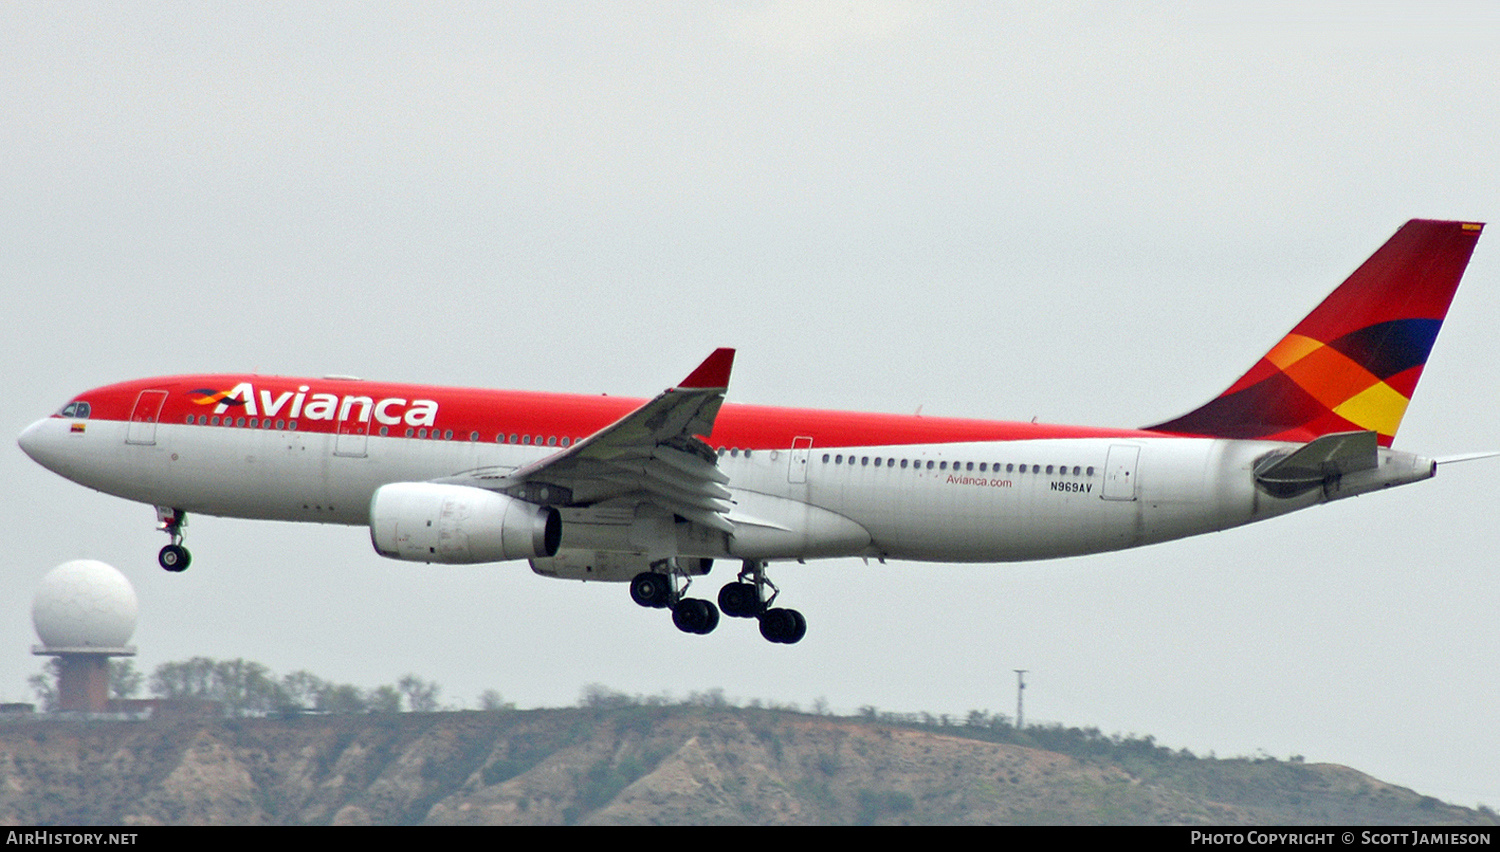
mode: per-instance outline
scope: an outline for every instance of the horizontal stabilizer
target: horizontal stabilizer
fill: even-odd
[[[1285,497],[1306,491],[1338,476],[1377,467],[1377,433],[1373,431],[1361,431],[1329,434],[1316,439],[1296,450],[1286,454],[1271,454],[1261,459],[1256,465],[1254,476],[1273,495]]]

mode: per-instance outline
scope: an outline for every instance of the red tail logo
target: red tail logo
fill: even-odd
[[[1224,438],[1308,441],[1329,433],[1374,430],[1382,447],[1391,444],[1482,228],[1479,223],[1412,220],[1403,227],[1250,370],[1215,400],[1184,416],[1147,428],[1161,432]]]

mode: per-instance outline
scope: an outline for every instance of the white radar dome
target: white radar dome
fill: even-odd
[[[128,579],[112,566],[95,560],[74,560],[56,567],[43,578],[33,603],[32,618],[37,635],[47,649],[123,648],[134,632],[138,611],[137,597]]]

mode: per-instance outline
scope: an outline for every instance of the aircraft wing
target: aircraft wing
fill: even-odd
[[[524,467],[509,471],[477,471],[449,480],[498,491],[538,504],[579,506],[630,496],[656,505],[690,521],[730,534],[735,528],[725,516],[730,510],[728,477],[718,469],[716,453],[697,436],[710,434],[727,388],[735,350],[720,347],[681,382],[614,423],[563,450]]]

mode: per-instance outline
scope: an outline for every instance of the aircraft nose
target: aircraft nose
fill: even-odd
[[[18,437],[17,442],[22,451],[39,464],[58,473],[64,460],[59,453],[58,441],[54,437],[60,421],[53,418],[46,418],[30,425]]]
[[[27,427],[18,437],[17,442],[20,448],[32,459],[40,462],[39,454],[41,450],[41,432],[46,422],[45,418],[36,422]]]

